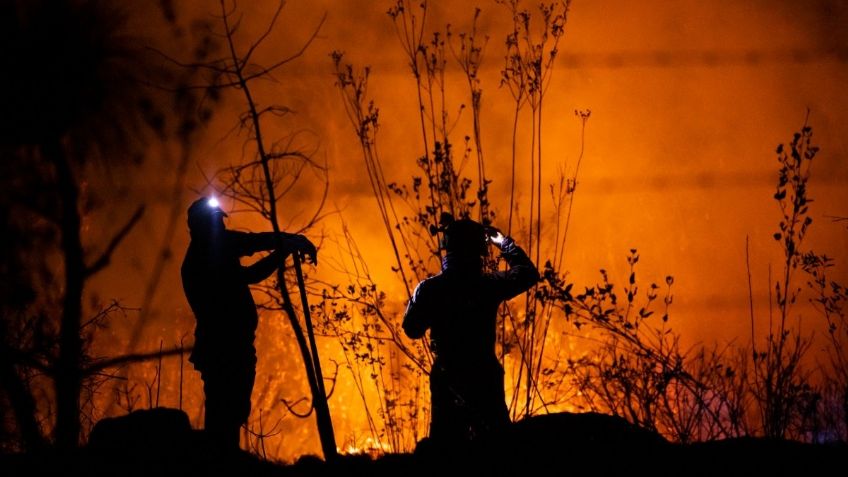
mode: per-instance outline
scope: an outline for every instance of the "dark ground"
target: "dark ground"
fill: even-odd
[[[581,414],[563,413],[537,417],[517,423],[508,433],[471,447],[445,449],[422,443],[415,454],[388,455],[375,459],[364,456],[344,456],[331,464],[310,455],[288,465],[263,461],[247,453],[223,454],[210,451],[201,432],[191,430],[186,415],[176,410],[159,409],[139,412],[125,418],[104,420],[95,427],[87,447],[72,455],[49,454],[0,456],[0,476],[28,475],[145,476],[161,475],[252,476],[376,476],[530,475],[726,476],[731,475],[843,475],[848,466],[848,446],[803,444],[795,442],[745,438],[686,445],[670,444],[658,435],[609,416],[591,413]]]

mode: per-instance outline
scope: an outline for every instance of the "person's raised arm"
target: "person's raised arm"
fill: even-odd
[[[491,229],[490,240],[498,246],[509,268],[505,271],[500,271],[493,274],[496,280],[496,290],[499,300],[507,300],[528,290],[539,281],[540,275],[536,267],[523,250],[515,242],[511,237],[504,236],[496,229]]]
[[[248,284],[255,284],[260,282],[271,275],[280,266],[288,255],[276,250],[249,266],[241,268],[241,280]]]
[[[239,256],[244,256],[251,255],[259,251],[272,250],[276,249],[280,244],[283,249],[284,257],[293,252],[298,252],[305,259],[313,264],[317,264],[317,249],[305,236],[283,232],[276,234],[272,232],[251,233],[231,231],[229,235],[232,245]]]

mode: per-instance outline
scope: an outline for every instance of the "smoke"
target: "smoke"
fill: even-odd
[[[846,216],[848,200],[845,125],[848,119],[845,7],[841,2],[640,1],[574,1],[546,100],[544,188],[555,181],[561,170],[573,170],[579,151],[580,126],[572,111],[591,108],[565,266],[577,283],[595,281],[599,267],[608,269],[612,277],[626,277],[626,251],[637,247],[642,257],[642,275],[659,282],[668,274],[676,276],[673,312],[677,330],[693,341],[731,340],[749,329],[744,239],[749,235],[756,310],[767,306],[769,264],[778,264],[781,252],[771,238],[780,216],[772,198],[776,176],[774,149],[804,123],[807,109],[821,151],[810,184],[815,220],[807,245],[835,257],[843,282],[848,256],[848,235],[843,225],[830,223],[826,215]],[[376,214],[358,144],[333,83],[330,51],[343,49],[349,62],[371,66],[371,92],[380,111],[379,144],[389,182],[409,183],[423,146],[417,127],[414,81],[386,12],[389,2],[289,1],[276,28],[253,57],[258,65],[295,54],[327,15],[315,39],[302,56],[274,73],[273,81],[262,81],[255,91],[261,104],[284,104],[294,112],[269,125],[268,137],[298,137],[297,143],[328,169],[329,185],[328,212],[338,209],[309,234],[326,234],[328,245],[338,240],[342,217],[373,272],[400,309],[404,299],[390,270],[388,243]],[[152,303],[139,303],[155,259],[163,221],[173,204],[165,203],[169,165],[156,159],[141,166],[126,200],[152,203],[140,229],[131,236],[112,266],[92,286],[98,296],[118,298],[128,306],[153,307],[141,347],[149,350],[190,340],[193,320],[181,292],[178,268],[189,237],[182,227],[173,238],[164,278]],[[505,8],[492,2],[433,2],[428,28],[467,31],[476,5],[484,9],[478,28],[489,36],[481,78],[483,90],[482,134],[495,209],[502,221],[507,212],[513,108],[509,94],[499,87],[508,17]],[[258,341],[260,366],[253,408],[279,409],[279,400],[295,401],[308,393],[282,317],[262,316]],[[246,135],[236,129],[242,106],[238,94],[226,95],[194,147],[186,187],[201,194],[213,190],[209,180],[222,167],[244,160]],[[323,189],[322,177],[307,175],[287,200],[282,219],[294,231],[310,216]],[[283,419],[276,457],[287,458],[318,449],[311,422],[288,416]],[[243,18],[237,41],[243,49],[264,31],[275,1],[239,3]],[[470,100],[457,68],[447,80],[457,145],[471,130],[469,114],[459,109]],[[335,398],[330,402],[340,437],[357,430],[362,418]],[[179,3],[177,20],[214,20],[217,5],[209,2]],[[130,323],[116,323],[101,346],[105,353],[125,344]],[[186,405],[199,410],[200,384],[186,364]],[[232,212],[229,227],[256,230],[260,225]],[[339,278],[331,268],[323,266],[309,273],[330,283]],[[167,405],[172,405],[178,384],[170,374]],[[521,170],[518,182],[526,200],[529,175]],[[89,219],[94,224],[116,214],[114,210]],[[548,201],[543,207],[544,221],[554,213]],[[176,361],[167,361],[167,373],[176,373]],[[150,379],[151,367],[140,373]],[[200,411],[191,411],[197,425]],[[464,172],[475,179],[472,166]],[[195,199],[188,193],[183,206]],[[335,253],[329,245],[321,253]]]

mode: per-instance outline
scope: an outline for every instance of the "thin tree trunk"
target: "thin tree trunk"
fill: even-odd
[[[336,458],[336,445],[331,417],[317,345],[315,339],[303,275],[300,260],[297,253],[292,253],[293,260],[304,317],[308,341],[311,349],[317,395],[321,399],[313,399],[316,412],[316,417],[322,448],[326,459],[330,460]]]
[[[59,448],[66,450],[75,448],[79,445],[80,422],[79,402],[82,376],[81,367],[83,347],[80,332],[82,305],[82,298],[85,276],[85,269],[80,233],[81,219],[78,208],[78,200],[79,192],[67,157],[61,144],[57,141],[45,146],[44,153],[48,160],[54,164],[60,196],[61,214],[60,218],[61,244],[64,257],[65,283],[59,342],[59,352],[54,381],[57,406],[57,418],[55,434],[56,443]]]
[[[315,370],[321,366],[316,349],[311,349],[307,341],[292,303],[286,284],[283,267],[277,269],[278,288],[281,294],[284,309],[292,326],[304,363],[312,397],[312,404],[316,413],[316,422],[325,460],[335,460],[338,454],[336,446],[333,427],[326,395],[324,391],[323,382],[317,382],[321,373]],[[273,232],[279,237],[281,231],[277,215],[277,207],[275,189],[269,164],[270,160],[264,144],[259,112],[242,69],[244,65],[236,51],[225,5],[222,0],[221,5],[224,24],[227,34],[226,38],[234,66],[232,73],[236,78],[247,104],[257,150],[263,172],[268,204],[268,218],[271,223]],[[307,327],[311,328],[308,304],[304,299],[304,318],[307,323]],[[305,296],[305,289],[302,282],[302,276],[298,283],[301,293]],[[298,257],[294,256],[295,265],[299,271]],[[281,249],[282,239],[278,239],[277,248]],[[314,347],[314,336],[310,339]]]

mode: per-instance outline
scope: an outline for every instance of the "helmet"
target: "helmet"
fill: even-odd
[[[188,209],[188,226],[191,231],[208,230],[212,225],[216,223],[216,218],[222,216],[228,216],[220,207],[217,200],[213,197],[203,197],[193,202]]]

